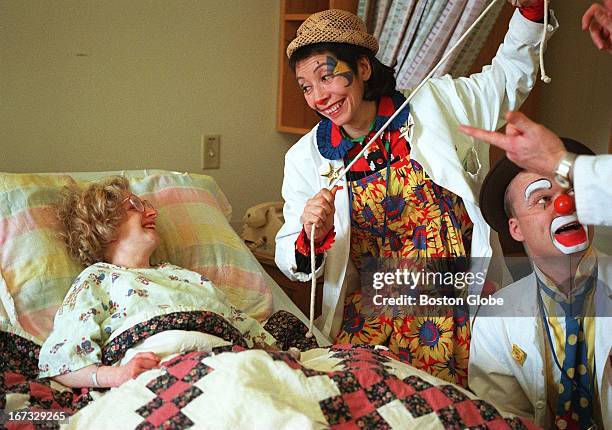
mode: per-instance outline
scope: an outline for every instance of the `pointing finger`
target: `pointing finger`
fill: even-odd
[[[519,130],[524,131],[532,127],[537,124],[532,121],[524,114],[521,112],[515,111],[513,112],[508,112],[506,115],[506,119],[509,124],[511,124]]]
[[[480,129],[464,125],[461,125],[459,128],[462,133],[466,134],[475,138],[489,143],[502,149],[506,151],[511,147],[505,135],[501,133],[490,131]]]

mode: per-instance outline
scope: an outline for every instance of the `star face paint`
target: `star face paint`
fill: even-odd
[[[297,63],[295,68],[296,78],[304,94],[305,99],[310,108],[332,121],[339,126],[351,125],[362,115],[364,87],[364,80],[369,78],[368,72],[361,69],[361,74],[354,73],[345,61],[340,61],[328,52],[321,54],[315,54]]]
[[[346,87],[352,85],[354,76],[353,72],[348,64],[331,56],[327,56],[326,64],[328,68],[328,72],[332,74],[335,77],[344,77],[347,81]]]

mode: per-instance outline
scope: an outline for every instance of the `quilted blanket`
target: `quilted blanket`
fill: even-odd
[[[210,429],[412,429],[532,429],[536,427],[525,419],[505,415],[484,400],[477,399],[469,392],[431,376],[397,360],[391,352],[373,348],[339,345],[329,348],[317,348],[302,353],[299,359],[288,353],[246,349],[235,346],[224,352],[187,352],[168,358],[161,368],[148,371],[90,403],[70,418],[67,428],[126,429],[187,428]]]
[[[48,379],[38,379],[38,358],[40,346],[31,340],[16,334],[0,330],[0,429],[6,428],[10,430],[51,429],[59,428],[59,422],[51,420],[28,421],[22,417],[13,420],[9,419],[9,412],[18,412],[35,413],[43,411],[53,414],[61,413],[70,416],[92,400],[91,391],[86,389],[74,391],[53,382]]]

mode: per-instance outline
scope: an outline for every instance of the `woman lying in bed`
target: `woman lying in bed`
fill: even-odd
[[[66,188],[57,213],[64,229],[63,238],[72,256],[88,266],[74,281],[55,317],[53,331],[42,346],[39,359],[40,377],[52,377],[63,385],[71,387],[115,387],[159,365],[161,358],[149,349],[156,343],[156,350],[170,339],[173,345],[180,345],[178,352],[193,349],[209,349],[230,345],[272,347],[277,341],[267,330],[278,332],[278,325],[294,328],[296,333],[305,333],[306,329],[296,318],[285,312],[281,315],[273,314],[264,328],[260,323],[229,304],[225,295],[203,276],[198,273],[166,263],[154,267],[150,265],[150,257],[161,242],[156,227],[157,212],[151,204],[131,193],[126,178],[115,177],[92,185],[86,189]],[[281,346],[306,346],[306,339],[294,339],[293,345],[284,338]]]

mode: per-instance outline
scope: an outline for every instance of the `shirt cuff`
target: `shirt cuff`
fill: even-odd
[[[333,226],[325,237],[317,243],[315,243],[315,254],[318,255],[322,254],[329,249],[330,249],[335,240],[335,230]],[[296,251],[300,254],[309,257],[311,252],[310,241],[307,237],[304,227],[299,235],[296,241],[295,246]]]
[[[531,21],[536,22],[542,23],[544,18],[544,0],[537,0],[529,6],[525,7],[519,7],[519,10],[523,16]]]

